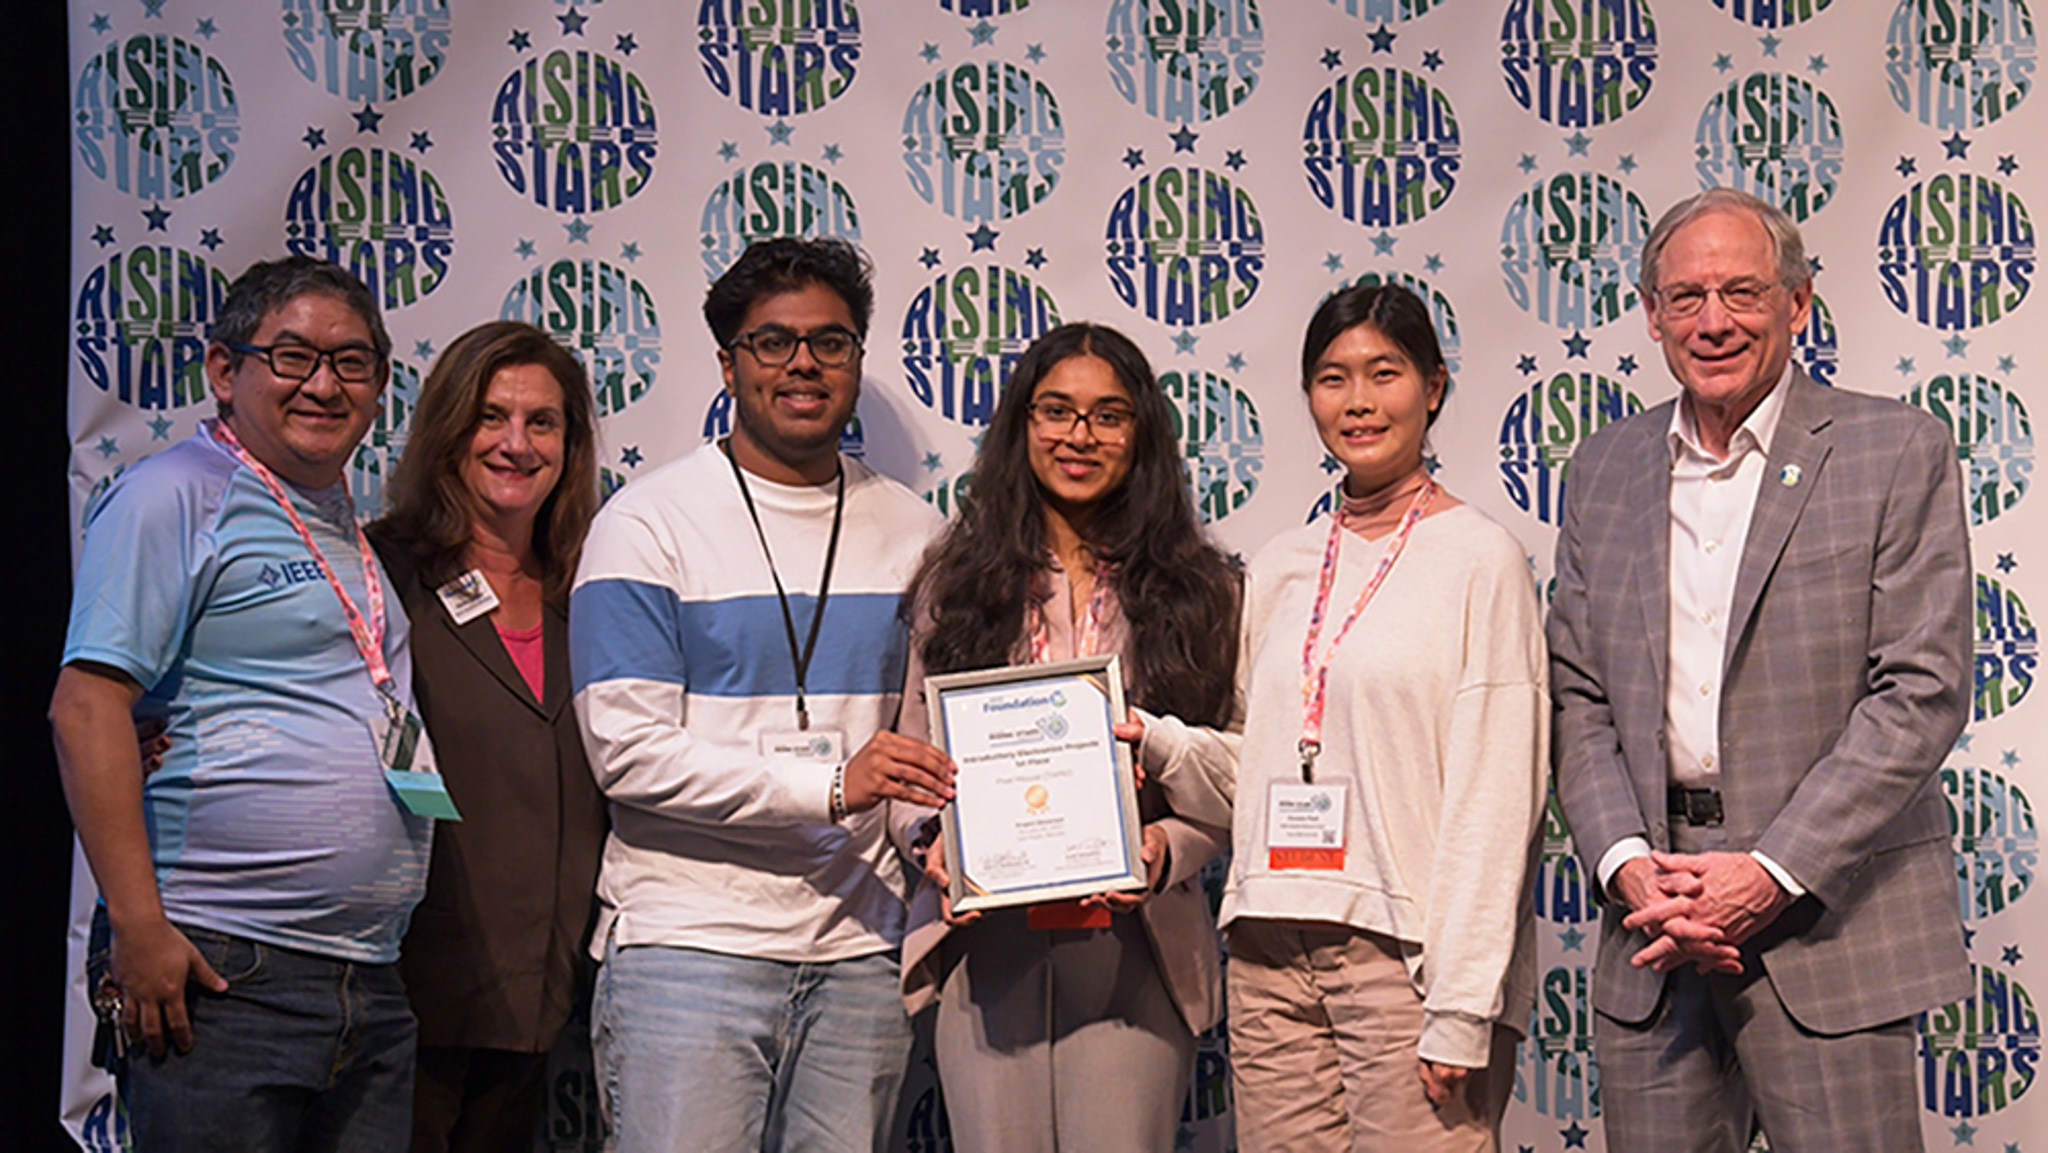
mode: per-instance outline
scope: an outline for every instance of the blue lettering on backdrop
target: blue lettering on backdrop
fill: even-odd
[[[85,274],[74,307],[73,341],[79,369],[94,387],[143,410],[175,409],[198,402],[210,395],[203,368],[207,334],[227,293],[228,278],[198,255],[166,244],[117,252]]]
[[[1649,92],[1658,60],[1657,33],[1648,0],[1509,0],[1501,24],[1502,69],[1512,100],[1544,121],[1567,129],[1610,124],[1641,104]]]
[[[861,52],[860,24],[853,0],[700,0],[697,19],[698,56],[707,79],[716,91],[761,116],[798,115],[818,109],[843,95],[854,81]]]
[[[1879,229],[1877,274],[1886,299],[1900,312],[1934,329],[1956,331],[1987,325],[2012,312],[2027,295],[2035,267],[2035,236],[2025,203],[1996,180],[1983,174],[1942,172],[1910,187],[1887,210]]]
[[[1303,131],[1304,165],[1312,196],[1345,219],[1371,228],[1411,223],[1445,205],[1454,190],[1461,161],[1461,140],[1456,118],[1447,98],[1420,76],[1392,67],[1362,70],[1322,90],[1311,103]]]
[[[556,50],[517,67],[500,85],[492,111],[493,145],[499,172],[512,190],[557,213],[574,215],[616,207],[640,192],[651,179],[658,145],[655,108],[642,80],[619,63],[596,52]]]
[[[297,178],[285,202],[285,245],[290,252],[324,259],[347,268],[359,277],[386,310],[409,305],[434,292],[445,281],[454,245],[454,225],[451,206],[438,179],[418,161],[384,149],[351,146],[319,160]]]
[[[73,134],[81,164],[96,177],[111,181],[118,190],[149,200],[176,199],[192,195],[220,178],[232,166],[240,140],[239,108],[232,81],[223,65],[199,46],[173,35],[138,35],[109,44],[82,64],[74,91]]]
[[[1245,102],[1256,88],[1264,60],[1263,26],[1254,0],[1110,0],[1105,43],[1111,81],[1120,96],[1147,115],[1171,123],[1200,123],[1220,118]]]
[[[328,93],[352,101],[390,101],[413,93],[440,74],[450,42],[452,23],[447,0],[284,0],[282,7],[283,34],[287,57],[298,72]]]
[[[538,326],[583,358],[589,373],[600,416],[612,416],[643,397],[654,386],[661,353],[659,322],[652,296],[641,282],[606,261],[564,259],[533,270],[510,285],[501,307],[500,319],[521,320]]]
[[[755,240],[775,236],[839,237],[858,244],[861,238],[858,215],[849,190],[823,170],[794,161],[763,161],[738,170],[710,190],[700,216],[700,245],[707,281],[714,280]]]
[[[905,172],[917,196],[955,218],[970,221],[1005,219],[1018,215],[1046,199],[1057,185],[1066,157],[1062,117],[1051,89],[1024,70],[1004,61],[966,64],[942,73],[913,92],[902,121]]]
[[[1050,293],[1016,270],[991,264],[965,266],[942,274],[911,297],[901,328],[904,376],[913,396],[925,407],[970,429],[987,425],[1017,360],[1033,341],[1060,323],[1058,309]]]

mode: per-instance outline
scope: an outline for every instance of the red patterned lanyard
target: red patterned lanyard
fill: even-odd
[[[349,520],[359,548],[370,613],[367,621],[341,583],[275,474],[246,450],[224,420],[213,424],[217,438],[231,448],[243,464],[257,476],[276,499],[342,605],[352,637],[375,685],[389,701],[396,701],[394,682],[381,649],[386,629],[384,598],[374,554],[360,527],[356,525],[351,501]]]
[[[1104,565],[1097,569],[1094,589],[1084,612],[1076,624],[1075,657],[1095,656],[1100,640],[1101,624],[1107,613],[1109,587],[1114,566]],[[1041,608],[1036,602],[1028,606],[1026,626],[1029,639],[1030,663],[1047,663],[1050,659],[1050,634]]]
[[[1340,494],[1338,507],[1332,510],[1332,526],[1324,552],[1316,597],[1311,609],[1302,658],[1303,721],[1298,750],[1302,758],[1303,782],[1312,782],[1314,761],[1319,752],[1329,668],[1336,652],[1397,561],[1416,523],[1421,519],[1438,488],[1433,478],[1425,478],[1375,569],[1319,662],[1316,657],[1316,648],[1327,613],[1337,567],[1340,543],[1344,533]]]

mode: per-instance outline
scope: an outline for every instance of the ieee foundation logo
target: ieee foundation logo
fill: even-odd
[[[328,93],[353,101],[389,101],[414,93],[441,73],[450,40],[452,23],[448,0],[283,0],[282,24],[288,59],[301,75]]]
[[[1205,370],[1176,370],[1159,373],[1159,383],[1167,398],[1173,416],[1174,430],[1187,464],[1196,510],[1203,524],[1215,524],[1243,506],[1256,492],[1263,464],[1263,439],[1258,412],[1252,399],[1225,377]]]
[[[80,161],[89,172],[124,192],[149,200],[176,199],[192,195],[221,178],[234,161],[242,127],[233,82],[224,66],[197,44],[169,34],[137,35],[109,44],[83,62],[74,89],[73,133]]]
[[[405,445],[411,416],[420,396],[421,372],[411,364],[394,359],[391,364],[389,381],[381,398],[382,403],[372,424],[352,456],[350,467],[350,491],[360,517],[366,520],[374,518],[383,510],[385,493]]]
[[[1105,31],[1106,58],[1113,87],[1128,103],[1154,119],[1182,125],[1216,120],[1243,104],[1256,89],[1264,60],[1263,27],[1255,0],[1111,0]]]
[[[1193,165],[1169,168],[1142,177],[1115,200],[1105,228],[1107,272],[1117,297],[1152,321],[1176,327],[1189,327],[1218,321],[1243,308],[1258,291],[1265,261],[1263,224],[1252,197],[1221,174]]]
[[[2007,712],[2025,698],[2031,688],[2038,661],[2038,634],[2020,597],[1993,578],[1980,573],[1975,576],[1974,723],[1979,723]]]
[[[1368,228],[1411,223],[1444,206],[1454,190],[1461,161],[1461,140],[1456,116],[1447,97],[1419,75],[1394,67],[1362,69],[1320,91],[1310,105],[1303,131],[1306,170],[1310,191],[1317,201],[1343,218]]]
[[[658,147],[656,109],[643,81],[621,63],[594,51],[557,49],[520,65],[501,82],[491,113],[492,146],[500,175],[513,192],[557,213],[575,215],[615,208],[642,191],[652,178]]]
[[[1967,922],[1985,919],[2014,906],[2030,887],[2039,859],[2039,832],[2028,796],[2005,776],[1989,768],[1970,766],[1944,766],[1938,777],[1949,811],[1961,916]]]
[[[855,79],[861,52],[861,26],[853,0],[808,0],[802,3],[741,4],[741,0],[708,0],[698,6],[698,53],[705,76],[715,91],[748,110],[764,116],[796,115],[814,111],[844,95]]]
[[[1801,366],[1816,383],[1833,387],[1839,366],[1839,336],[1830,308],[1818,292],[1812,296],[1808,324],[1802,332],[1795,334],[1795,355]]]
[[[296,179],[285,205],[285,245],[291,253],[320,258],[345,267],[359,277],[385,310],[411,305],[438,289],[447,277],[454,244],[453,210],[438,178],[417,160],[380,148],[351,146],[317,161]]]
[[[1650,222],[1640,198],[1609,176],[1588,172],[1566,172],[1540,179],[1511,203],[1501,229],[1502,272],[1510,299],[1527,314],[1561,329],[1585,329],[1610,323],[1628,312],[1637,302],[1635,287]]]
[[[1527,1035],[1518,1048],[1515,1099],[1546,1117],[1574,1121],[1594,1119],[1601,1114],[1599,1070],[1594,1056],[1593,1015],[1590,992],[1592,976],[1590,963],[1555,965],[1542,973]]]
[[[969,221],[1001,220],[1017,216],[1046,199],[1058,185],[1067,153],[1060,109],[1051,89],[1027,71],[1008,62],[985,61],[945,70],[913,92],[902,119],[903,163],[912,189],[922,200],[954,218]]]
[[[1920,1015],[1918,1023],[1921,1088],[1925,1110],[1948,1118],[1967,1118],[1992,1114],[2013,1105],[2032,1087],[2040,1057],[2040,1019],[2029,992],[2010,972],[1988,965],[1972,965],[1972,995]]]
[[[1965,471],[1966,501],[1973,525],[1981,526],[2014,507],[2028,490],[2034,461],[2030,418],[2018,395],[1996,379],[1975,373],[1940,374],[1914,387],[1900,399],[1933,415],[1950,430]]]
[[[1923,124],[1938,129],[1975,129],[2002,118],[2027,98],[2038,63],[2033,19],[2024,0],[1898,0],[1886,32],[1886,78],[1896,106]]]
[[[818,168],[795,161],[765,161],[737,170],[710,190],[700,216],[700,243],[707,281],[715,280],[756,240],[780,236],[841,238],[858,244],[860,237],[859,217],[851,194],[842,183]]]
[[[1723,10],[1736,19],[1755,28],[1769,29],[1790,27],[1804,22],[1829,8],[1834,0],[1711,0],[1713,6]]]
[[[1502,68],[1511,98],[1524,109],[1561,128],[1593,127],[1613,122],[1640,105],[1650,91],[1658,60],[1657,32],[1648,0],[1508,0],[1501,27]]]
[[[2027,295],[2036,269],[2035,236],[2025,202],[1995,179],[1976,172],[1941,173],[1912,186],[1886,210],[1878,235],[1878,277],[1885,297],[1900,313],[1935,329],[1957,331],[1985,326],[2013,311]]]
[[[661,334],[654,298],[644,285],[623,270],[603,260],[564,258],[535,269],[512,283],[503,300],[499,319],[526,321],[542,329],[581,357],[592,382],[599,417],[615,415],[653,389],[661,356]]]
[[[1723,186],[1746,191],[1780,208],[1802,222],[1832,200],[1843,165],[1843,140],[1839,112],[1828,94],[1801,78],[1779,73],[1756,73],[1730,83],[1706,102],[1695,128],[1695,169],[1703,187]]]
[[[167,244],[116,252],[87,272],[80,285],[74,309],[73,341],[79,368],[95,387],[126,404],[152,411],[175,409],[199,402],[210,394],[203,367],[208,334],[227,292],[228,278],[199,255]]]
[[[912,395],[931,412],[971,430],[988,425],[1016,363],[1031,343],[1060,323],[1059,311],[1050,291],[1015,269],[991,263],[965,266],[942,273],[912,296],[901,327],[902,366]]]
[[[1588,369],[1553,373],[1514,397],[1509,403],[1499,429],[1500,472],[1504,489],[1514,505],[1546,524],[1560,524],[1567,466],[1577,446],[1604,426],[1644,410],[1640,399],[1614,380]]]

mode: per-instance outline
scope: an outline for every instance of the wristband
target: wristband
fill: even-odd
[[[828,806],[829,818],[835,824],[843,820],[848,814],[845,797],[845,766],[842,762],[835,769],[831,784]]]

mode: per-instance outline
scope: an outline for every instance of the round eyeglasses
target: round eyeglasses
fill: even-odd
[[[368,383],[376,380],[383,361],[373,349],[353,345],[330,349],[322,349],[300,344],[275,344],[268,346],[227,344],[232,352],[263,358],[273,374],[282,379],[301,382],[312,379],[323,360],[328,364],[335,378],[346,383]]]
[[[769,366],[783,366],[793,361],[799,345],[808,345],[811,357],[820,365],[826,367],[840,367],[849,364],[861,350],[861,339],[843,328],[829,327],[801,335],[782,327],[764,327],[734,338],[729,348],[745,348],[760,363]]]
[[[1121,444],[1127,440],[1136,422],[1136,412],[1120,404],[1100,405],[1085,413],[1061,400],[1037,400],[1028,406],[1033,425],[1040,434],[1056,440],[1072,436],[1078,426],[1085,424],[1098,442],[1105,444]]]

